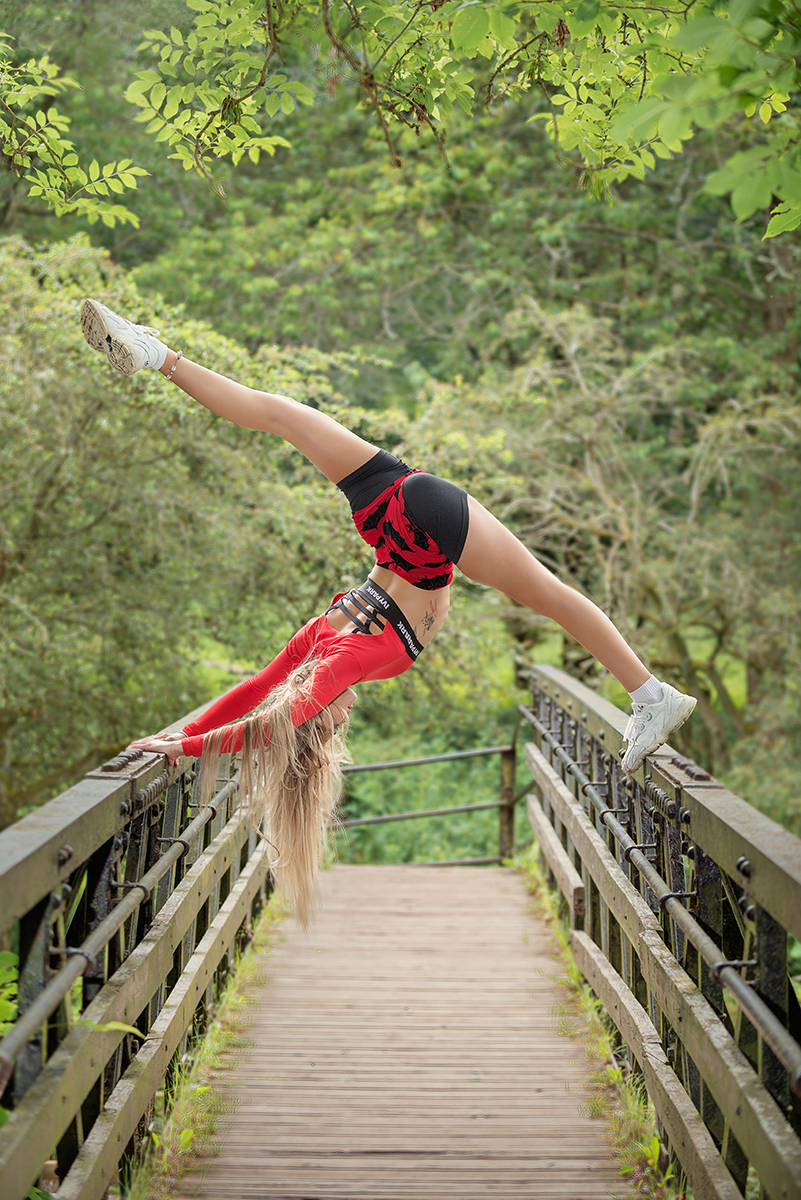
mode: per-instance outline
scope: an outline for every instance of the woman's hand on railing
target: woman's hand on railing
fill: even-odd
[[[130,745],[127,749],[140,749],[147,752],[165,754],[170,763],[176,763],[183,755],[181,743],[184,735],[180,734],[159,734],[135,740]]]

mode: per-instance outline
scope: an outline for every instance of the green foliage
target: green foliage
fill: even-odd
[[[122,1022],[114,1021],[103,1023],[99,1023],[85,1019],[80,1019],[73,1022],[77,1025],[82,1025],[87,1026],[95,1032],[111,1032],[115,1031],[133,1035],[140,1039],[144,1040],[146,1035],[134,1026]]]
[[[4,269],[8,285],[4,349],[8,384],[4,546],[3,735],[14,748],[4,783],[9,815],[38,801],[135,734],[151,731],[207,697],[194,665],[211,637],[244,666],[256,669],[332,594],[364,577],[364,549],[329,487],[287,447],[212,420],[154,375],[121,382],[81,342],[76,319],[80,294],[96,292],[236,378],[323,404],[363,434],[454,480],[498,511],[560,576],[601,602],[657,671],[701,696],[699,717],[684,730],[684,747],[709,766],[734,771],[735,784],[780,820],[794,822],[792,770],[776,792],[750,766],[788,754],[798,721],[787,632],[797,625],[797,563],[784,549],[794,527],[798,423],[793,364],[766,357],[761,343],[695,333],[644,350],[631,347],[605,322],[580,307],[547,311],[530,296],[497,325],[496,351],[474,383],[427,384],[420,415],[413,423],[399,410],[372,413],[345,405],[338,391],[359,383],[354,357],[263,346],[255,357],[159,303],[146,302],[125,278],[81,245],[41,253],[7,242]],[[397,708],[421,713],[420,747],[455,748],[488,741],[499,697],[474,712],[490,662],[513,646],[538,657],[554,626],[462,582],[465,601],[419,667],[403,679],[369,689],[364,716],[389,744]],[[432,825],[427,849],[418,844],[423,826],[409,824],[381,834],[401,856],[460,857],[453,832]],[[379,777],[355,792],[366,811],[416,806],[402,790],[390,798]],[[492,840],[491,819],[471,815],[457,831],[479,855]],[[559,636],[563,663],[602,684],[582,650]],[[376,832],[361,832],[350,842],[356,855],[388,854]],[[485,654],[473,631],[499,617],[495,647]],[[464,671],[474,690],[456,700],[452,683]],[[764,750],[745,752],[752,737],[770,738]],[[105,594],[102,610],[92,600],[99,585]],[[377,743],[365,757],[388,757]],[[778,720],[777,695],[789,714]],[[419,806],[440,804],[432,792]]]
[[[485,465],[482,495],[556,574],[599,602],[660,677],[675,680],[699,698],[698,716],[680,734],[685,750],[724,773],[743,739],[759,732],[761,717],[785,695],[784,718],[771,719],[771,728],[781,728],[783,752],[792,756],[798,707],[790,661],[795,661],[795,638],[787,632],[797,626],[798,561],[781,548],[794,542],[799,414],[794,390],[795,364],[764,360],[759,347],[687,337],[646,353],[628,350],[608,324],[580,308],[548,313],[531,296],[505,323],[502,333],[527,349],[513,372],[492,367],[474,387],[440,385],[415,424],[405,453],[473,486],[442,431],[463,429],[467,448],[474,428],[498,435],[498,459]],[[507,619],[521,646],[533,656],[549,624],[521,609],[507,608]],[[599,684],[596,664],[577,646],[565,645],[565,665]],[[775,797],[748,787],[745,793],[783,820]],[[470,464],[483,459],[466,452]]]
[[[274,156],[276,148],[290,146],[284,137],[264,136],[260,116],[274,117],[279,109],[291,115],[297,103],[314,104],[314,94],[304,82],[287,78],[285,74],[267,74],[277,49],[269,18],[259,4],[244,5],[238,0],[231,3],[188,0],[188,7],[198,13],[187,37],[174,25],[168,34],[156,30],[146,31],[142,48],[156,52],[158,69],[139,72],[126,92],[126,99],[141,109],[136,119],[146,125],[146,131],[168,145],[187,171],[195,168],[211,180],[207,158],[230,155],[234,166],[247,154],[251,162],[258,163],[262,151]]]
[[[368,160],[358,123],[339,100],[325,112],[327,156],[316,154],[318,109],[295,120],[295,152],[278,173],[242,171],[229,185],[228,211],[201,212],[160,256],[137,267],[141,287],[158,290],[254,348],[264,340],[334,349],[359,347],[396,363],[392,374],[367,367],[345,385],[365,404],[402,403],[411,407],[426,377],[475,379],[489,360],[502,369],[517,364],[525,351],[524,332],[510,337],[502,322],[527,294],[554,308],[571,307],[579,298],[595,315],[610,318],[627,344],[643,348],[665,343],[686,333],[712,338],[715,332],[754,342],[772,324],[763,352],[774,357],[797,322],[791,313],[795,251],[788,240],[761,245],[755,220],[733,236],[724,203],[700,191],[704,179],[728,144],[703,133],[690,144],[685,159],[669,162],[649,184],[635,180],[617,186],[615,207],[598,206],[586,193],[566,194],[564,176],[543,141],[525,128],[522,107],[511,106],[497,117],[454,118],[449,143],[454,165],[447,175],[404,134],[410,152],[403,170],[394,172],[374,144]],[[786,331],[775,330],[783,307],[791,318]]]
[[[74,322],[80,296],[92,292],[162,330],[164,338],[236,377],[323,404],[366,436],[471,488],[565,579],[602,602],[655,667],[704,697],[683,745],[777,819],[797,827],[793,761],[801,744],[796,653],[797,368],[799,256],[792,239],[761,241],[758,217],[732,228],[723,198],[702,189],[723,162],[747,148],[746,118],[736,115],[717,131],[700,130],[649,179],[613,182],[614,207],[599,206],[584,189],[571,195],[524,98],[448,118],[451,171],[445,173],[411,128],[392,135],[405,167],[390,168],[383,139],[327,71],[351,69],[337,56],[314,56],[288,39],[274,71],[317,89],[319,104],[258,119],[294,144],[281,161],[241,159],[225,208],[179,161],[167,161],[141,186],[142,233],[95,226],[91,236],[121,262],[138,264],[135,283],[76,245],[25,250],[25,268],[9,267],[9,302],[3,316],[8,489],[3,553],[16,554],[34,514],[38,485],[56,468],[37,533],[23,570],[4,580],[4,701],[2,736],[14,752],[2,784],[23,811],[135,733],[148,732],[234,679],[226,664],[257,669],[295,627],[364,572],[364,549],[329,488],[290,451],[208,419],[156,379],[119,380],[85,349]],[[161,150],[132,118],[118,86],[141,41],[140,12],[119,0],[80,31],[71,7],[56,4],[53,56],[86,85],[60,98],[82,161],[134,158],[154,170]],[[469,663],[478,685],[488,659],[471,641],[470,626],[500,618],[496,657],[515,646],[582,671],[621,705],[625,699],[554,626],[462,584],[463,604],[422,666],[392,685],[369,687],[362,712],[390,738],[394,703],[402,715],[448,689],[448,672]],[[449,701],[444,724],[426,715],[424,738],[445,748],[488,740],[467,708]],[[177,0],[158,0],[146,22],[189,37],[194,17]],[[2,212],[38,238],[48,220],[25,210],[20,181],[11,177]],[[32,4],[14,26],[21,44],[43,50],[42,20]],[[90,604],[86,580],[114,581],[107,619]],[[478,817],[465,819],[465,837],[482,839]],[[116,507],[102,516],[106,491]],[[413,807],[400,791],[391,803]]]
[[[16,1018],[17,1012],[18,954],[8,951],[0,951],[0,1037],[4,1036],[12,1026]]]
[[[386,138],[393,166],[401,164],[388,127],[393,121],[433,132],[444,155],[441,123],[458,108],[471,115],[479,104],[537,96],[547,104],[546,118],[558,159],[576,151],[579,160],[571,162],[582,184],[598,194],[632,175],[640,179],[661,160],[679,152],[694,130],[716,128],[739,112],[772,127],[763,139],[757,128],[749,135],[754,147],[733,157],[706,183],[711,191],[729,195],[739,220],[767,207],[774,195],[784,202],[767,235],[794,227],[790,213],[801,207],[801,173],[798,169],[798,127],[787,101],[797,89],[796,55],[799,35],[793,10],[772,0],[744,0],[732,5],[711,2],[691,9],[677,3],[650,10],[638,5],[611,5],[592,0],[576,8],[558,3],[509,5],[507,0],[461,5],[449,3],[403,5],[394,0],[372,0],[366,5],[311,3],[292,11],[270,1],[250,5],[191,0],[196,25],[186,42],[180,30],[150,32],[147,45],[159,47],[159,72],[141,72],[129,93],[153,133],[173,144],[186,166],[205,170],[205,154],[257,157],[263,143],[257,112],[293,111],[295,97],[311,103],[312,91],[282,75],[267,78],[271,63],[286,53],[302,63],[304,46],[324,35],[338,61],[338,78],[347,73],[358,83],[362,103],[372,108]],[[203,83],[194,84],[200,66]]]
[[[96,159],[82,167],[73,142],[67,136],[71,120],[51,103],[52,99],[80,85],[69,76],[59,76],[59,68],[46,56],[16,63],[9,44],[9,35],[0,32],[0,144],[7,169],[16,177],[24,176],[29,184],[28,196],[41,199],[56,215],[79,214],[93,224],[99,219],[109,228],[119,221],[138,226],[137,216],[122,204],[100,199],[137,187],[137,178],[148,173],[127,157],[100,166]]]
[[[166,386],[158,375],[143,374],[126,384],[82,340],[78,318],[82,295],[94,294],[160,328],[208,364],[250,382],[317,402],[338,402],[326,371],[348,363],[310,352],[266,350],[255,360],[221,336],[141,297],[106,258],[80,242],[39,252],[14,239],[0,244],[0,257],[5,285],[0,312],[0,365],[3,375],[0,523],[0,822],[6,823],[126,744],[134,734],[150,732],[207,698],[194,665],[199,638],[222,634],[226,645],[258,667],[333,593],[340,578],[359,579],[360,542],[340,518],[342,502],[310,467],[277,441],[222,425]]]
[[[709,194],[729,196],[738,221],[773,208],[766,237],[793,230],[801,220],[801,147],[795,102],[799,32],[794,8],[775,0],[712,1],[689,9],[675,0],[654,9],[589,0],[577,7],[555,2],[510,5],[507,0],[402,4],[395,0],[372,0],[364,5],[318,0],[292,7],[270,0],[191,0],[166,29],[144,29],[138,51],[149,64],[136,72],[125,93],[149,135],[186,169],[201,172],[221,195],[226,191],[218,161],[257,163],[291,142],[272,125],[323,98],[322,84],[332,97],[343,82],[353,84],[360,106],[372,112],[394,168],[402,166],[399,132],[431,133],[446,163],[445,135],[460,112],[471,118],[514,102],[525,104],[531,121],[544,120],[558,160],[592,196],[609,196],[627,179],[642,179],[662,162],[680,154],[699,131],[731,128],[741,144],[705,179]],[[27,124],[19,106],[75,84],[71,77],[58,78],[48,56],[28,60],[25,84],[9,93],[5,110],[14,170],[34,142],[49,158],[28,177],[35,191],[59,214],[83,208],[96,219],[103,183],[114,192],[131,183],[135,169],[126,158],[106,177],[87,174],[63,136],[66,118],[41,105]],[[102,219],[133,219],[121,205],[104,205]]]

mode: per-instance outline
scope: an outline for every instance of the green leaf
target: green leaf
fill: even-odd
[[[513,47],[516,24],[514,19],[500,12],[496,7],[489,11],[489,26],[491,34],[503,45],[509,48]]]
[[[636,140],[651,136],[656,130],[660,118],[671,106],[670,102],[657,97],[652,97],[623,110],[611,122],[609,134],[612,139],[622,144],[631,139]]]
[[[89,170],[89,176],[92,181],[98,180],[100,173],[100,169],[97,160],[93,160],[90,165]]]
[[[717,16],[702,16],[688,21],[671,39],[673,45],[679,49],[687,51],[692,51],[718,44],[722,38],[736,42],[738,38],[729,21]]]
[[[575,11],[575,21],[582,25],[590,24],[595,22],[601,9],[601,5],[600,0],[581,0]]]
[[[314,93],[307,85],[299,81],[295,81],[291,86],[292,91],[298,101],[306,105],[313,105],[315,101]]]
[[[468,54],[474,52],[480,43],[489,32],[490,28],[489,16],[483,7],[476,3],[461,9],[457,12],[451,27],[451,41],[456,48],[461,48]]]
[[[160,108],[166,94],[166,86],[160,82],[152,88],[150,95],[150,104],[156,111]]]
[[[732,191],[731,198],[732,207],[739,220],[743,220],[754,214],[757,210],[767,207],[773,194],[772,182],[767,173],[755,172],[742,179]]]
[[[783,233],[793,231],[801,225],[801,206],[782,205],[774,209],[762,240],[777,236]]]
[[[164,119],[169,119],[175,116],[178,111],[182,101],[183,90],[183,86],[176,86],[169,89],[167,101],[163,111]]]
[[[80,1019],[75,1022],[76,1025],[86,1026],[95,1032],[120,1032],[132,1034],[143,1040],[147,1037],[137,1027],[117,1021],[113,1021],[105,1023],[98,1023],[85,1019]]]
[[[658,128],[661,139],[672,149],[680,149],[682,139],[688,139],[692,134],[691,120],[689,115],[681,106],[668,105],[659,120]]]
[[[147,92],[152,85],[151,81],[144,81],[140,79],[133,82],[126,90],[123,97],[130,103],[139,104],[146,103],[145,96]]]
[[[740,26],[763,7],[763,0],[731,0],[729,6],[729,18],[733,25]]]

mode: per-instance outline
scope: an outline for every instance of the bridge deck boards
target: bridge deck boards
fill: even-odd
[[[338,867],[325,875],[323,909],[308,939],[290,920],[266,964],[267,982],[253,993],[257,1001],[250,1031],[253,1050],[215,1081],[240,1101],[221,1140],[221,1155],[203,1160],[182,1179],[181,1196],[220,1200],[466,1200],[487,1196],[499,1200],[602,1200],[631,1194],[618,1172],[603,1122],[586,1115],[588,1060],[579,1037],[561,1033],[566,1000],[543,923],[529,911],[523,880],[502,868]]]

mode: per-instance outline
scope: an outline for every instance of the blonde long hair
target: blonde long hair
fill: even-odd
[[[286,677],[248,718],[221,728],[204,738],[201,766],[201,804],[208,804],[214,792],[218,760],[227,735],[243,730],[238,792],[240,805],[247,809],[257,833],[264,839],[277,890],[289,902],[296,917],[305,929],[310,925],[319,904],[319,867],[334,820],[342,783],[341,763],[350,761],[345,742],[347,722],[335,730],[330,719],[318,714],[295,728],[292,718],[293,701],[309,696],[311,679],[322,663],[309,658]]]

